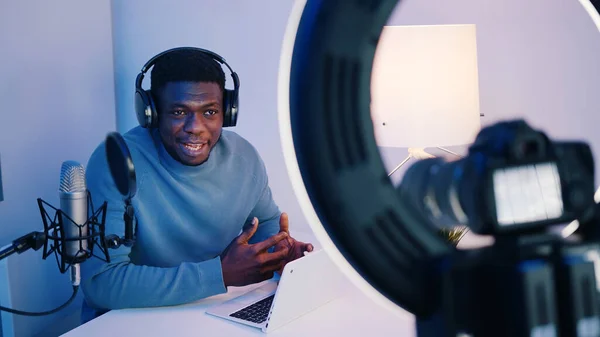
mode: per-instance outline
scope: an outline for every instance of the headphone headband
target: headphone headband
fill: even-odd
[[[158,59],[164,55],[175,51],[184,50],[192,50],[204,53],[210,56],[215,60],[221,64],[225,65],[228,69],[233,79],[234,85],[234,90],[239,90],[239,79],[237,75],[233,70],[227,63],[224,58],[216,53],[209,50],[204,49],[195,47],[174,47],[176,48],[169,49],[158,54],[153,57],[145,63],[140,72],[139,81],[139,85],[137,82],[135,87],[141,88],[143,78],[146,72],[155,64]]]
[[[142,88],[142,83],[146,72],[164,55],[179,50],[190,50],[200,52],[208,55],[221,64],[225,65],[229,70],[233,81],[234,89],[223,89],[224,108],[223,127],[236,126],[239,101],[239,77],[227,63],[223,57],[211,51],[205,49],[194,47],[176,47],[162,52],[156,55],[146,62],[137,76],[135,81],[136,97],[135,108],[138,121],[142,127],[156,127],[158,118],[155,106],[150,93]]]

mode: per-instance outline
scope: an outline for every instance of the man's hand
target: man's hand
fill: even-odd
[[[288,263],[303,256],[305,252],[312,252],[314,248],[312,244],[308,243],[301,242],[296,240],[289,235],[289,221],[287,213],[282,213],[280,217],[280,230],[279,234],[283,233],[287,234],[286,238],[278,242],[275,246],[274,253],[287,252],[284,257],[284,263],[278,271],[280,274],[283,270],[283,267]]]
[[[288,233],[281,232],[261,242],[254,244],[247,243],[255,233],[258,226],[258,219],[254,218],[251,225],[246,228],[238,237],[233,240],[220,256],[222,268],[223,278],[225,286],[244,286],[249,284],[256,283],[272,278],[274,272],[282,268],[288,253],[288,249],[281,249],[269,254],[267,250],[288,237]]]

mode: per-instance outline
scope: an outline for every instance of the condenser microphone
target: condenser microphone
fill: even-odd
[[[88,234],[87,222],[88,216],[88,194],[85,181],[85,171],[83,166],[75,161],[64,161],[61,167],[60,184],[59,191],[62,228],[62,234],[65,239],[62,254],[65,261],[72,264],[71,273],[71,280],[74,286],[79,285],[80,279],[79,263],[87,258],[88,243],[86,238]]]

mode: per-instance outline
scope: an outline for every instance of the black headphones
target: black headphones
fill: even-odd
[[[135,109],[138,121],[141,126],[145,128],[154,128],[158,126],[158,118],[156,109],[150,91],[142,89],[142,82],[145,74],[151,66],[155,64],[156,60],[164,55],[177,50],[192,50],[207,54],[220,63],[225,65],[230,71],[233,79],[234,89],[225,89],[223,93],[223,127],[232,127],[236,125],[239,105],[239,80],[238,76],[226,62],[222,57],[215,53],[204,49],[192,47],[179,47],[164,51],[151,58],[142,68],[136,79],[135,86],[136,90],[135,95]]]

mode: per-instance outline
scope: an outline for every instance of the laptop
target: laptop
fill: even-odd
[[[214,316],[261,329],[266,334],[319,307],[340,296],[343,290],[343,285],[347,280],[325,251],[321,249],[306,254],[302,257],[286,264],[278,281],[274,278],[257,288],[242,295],[207,309],[206,313]]]

